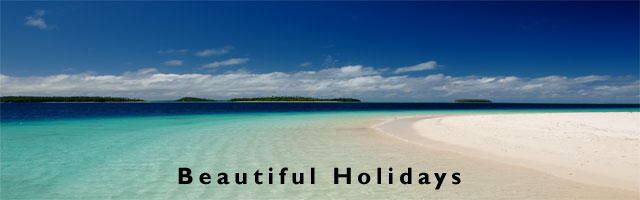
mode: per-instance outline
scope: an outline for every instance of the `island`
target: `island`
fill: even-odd
[[[181,98],[177,100],[174,101],[183,102],[197,102],[212,101],[216,101],[214,100],[205,98],[191,97],[185,97]]]
[[[458,99],[453,102],[460,103],[492,103],[492,101],[485,99]]]
[[[89,96],[2,96],[0,98],[0,102],[5,103],[29,103],[52,102],[142,102],[146,100],[132,98],[116,97],[111,97]]]
[[[313,98],[309,97],[291,96],[273,96],[271,97],[266,97],[244,98],[234,98],[229,100],[229,101],[236,102],[362,102],[358,99],[350,98],[335,98],[331,99]]]

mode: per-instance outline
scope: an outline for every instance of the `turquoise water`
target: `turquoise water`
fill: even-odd
[[[385,118],[409,115],[441,115],[467,113],[552,112],[583,111],[635,111],[630,109],[583,110],[528,110],[386,111],[255,113],[137,117],[121,117],[43,121],[3,122],[0,128],[1,170],[0,199],[95,199],[114,198],[118,199],[251,198],[409,198],[428,197],[451,198],[473,195],[480,197],[490,198],[501,191],[508,190],[515,197],[525,197],[536,194],[517,185],[493,185],[486,182],[508,183],[517,179],[519,175],[498,177],[490,176],[502,167],[489,164],[479,164],[458,155],[421,149],[393,139],[367,127]],[[391,184],[373,185],[333,185],[332,167],[352,167],[356,170],[373,172],[378,167],[404,169],[409,167],[430,172],[463,172],[465,184],[458,185],[444,184],[440,190],[434,190],[435,186]],[[202,185],[196,180],[190,185],[178,185],[178,171],[179,167],[190,167],[194,173],[245,172],[251,174],[257,169],[288,167],[291,172],[307,172],[310,167],[316,168],[316,184],[294,185],[257,185],[250,183],[246,185]],[[543,188],[547,191],[565,191],[580,188],[549,184]],[[531,179],[532,183],[550,179],[545,174],[536,179]],[[522,173],[537,174],[526,170]]]

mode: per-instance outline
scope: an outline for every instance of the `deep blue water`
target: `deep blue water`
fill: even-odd
[[[329,111],[366,111],[421,110],[464,110],[537,109],[621,109],[640,110],[640,104],[548,104],[526,103],[307,103],[275,102],[259,103],[255,102],[237,103],[0,103],[0,120],[4,122],[19,121],[66,119],[106,117],[143,116],[182,115],[228,113],[277,112],[306,112]]]

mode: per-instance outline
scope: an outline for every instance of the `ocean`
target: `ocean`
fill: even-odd
[[[287,198],[460,198],[472,196],[479,198],[495,198],[508,196],[514,198],[545,197],[585,190],[588,186],[570,184],[566,181],[536,171],[516,168],[469,158],[452,153],[418,147],[390,137],[369,127],[388,118],[411,115],[444,115],[466,113],[574,112],[610,111],[617,112],[639,111],[639,104],[571,104],[463,103],[2,103],[0,107],[0,199],[159,199],[241,198],[260,199]],[[461,173],[462,183],[456,186],[448,182],[436,191],[435,185],[403,184],[333,184],[333,170],[336,166],[342,170],[349,167],[356,173],[366,172],[374,174],[377,168],[394,168],[398,176],[410,167],[414,170],[435,173]],[[269,168],[280,169],[286,166],[291,172],[307,172],[311,167],[316,170],[315,184],[252,184],[241,185],[199,184],[197,174],[210,171],[215,182],[218,172],[252,174],[257,170],[267,172]],[[178,168],[190,168],[194,174],[194,184],[178,184]],[[528,174],[535,178],[521,179],[522,174]],[[543,187],[532,189],[525,186]]]
[[[636,110],[640,109],[640,104],[550,104],[528,103],[391,103],[333,103],[329,102],[311,103],[289,103],[271,102],[261,103],[257,102],[231,103],[214,103],[6,103],[0,104],[1,112],[0,120],[4,122],[13,121],[50,120],[109,117],[157,116],[176,115],[191,115],[237,113],[264,113],[287,112],[368,111],[454,111],[482,110],[487,111],[512,110],[534,110],[547,109],[556,110],[560,109],[569,110],[610,109],[627,109]]]

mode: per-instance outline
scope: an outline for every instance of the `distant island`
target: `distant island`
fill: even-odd
[[[0,103],[36,103],[59,102],[146,102],[146,100],[133,98],[119,97],[82,96],[2,96],[0,99]],[[358,99],[350,98],[336,98],[328,99],[293,96],[274,96],[272,97],[239,98],[234,98],[227,101],[232,102],[362,102]],[[173,101],[180,102],[210,102],[217,101],[211,99],[194,97],[184,97]]]
[[[313,98],[309,97],[289,96],[275,96],[271,97],[267,97],[245,98],[233,98],[228,101],[237,102],[255,101],[268,102],[280,101],[297,102],[362,102],[358,99],[350,98],[337,98],[329,99]]]
[[[110,97],[88,96],[67,96],[69,97],[63,96],[4,96],[0,98],[0,102],[7,103],[27,103],[50,102],[141,102],[146,100],[120,97]]]
[[[182,98],[181,98],[177,100],[174,101],[178,101],[181,102],[194,101],[215,101],[215,100],[203,98],[193,97],[184,97]]]
[[[492,101],[484,99],[458,99],[453,102],[460,103],[492,103]]]

